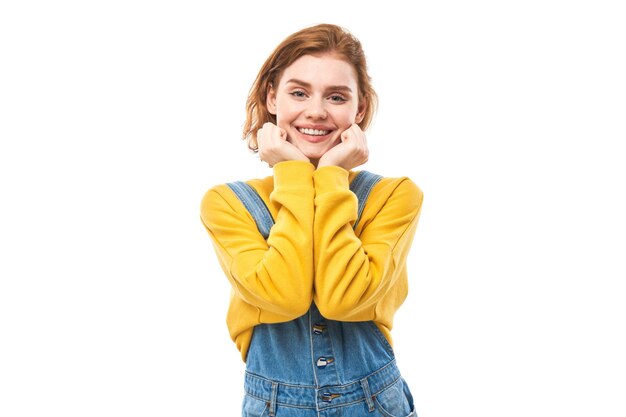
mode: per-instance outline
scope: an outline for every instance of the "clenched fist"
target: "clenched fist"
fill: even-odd
[[[347,170],[352,169],[368,161],[369,151],[367,146],[365,134],[357,124],[352,124],[352,126],[344,131],[340,136],[341,142],[325,153],[319,160],[318,167],[326,166],[330,165],[339,166]]]
[[[257,143],[259,156],[261,160],[267,163],[271,167],[282,161],[293,160],[298,160],[309,161],[309,159],[294,145],[287,141],[287,135],[285,130],[270,122],[266,122],[261,129],[257,130]]]

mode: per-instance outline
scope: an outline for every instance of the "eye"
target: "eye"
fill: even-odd
[[[330,97],[330,101],[339,103],[347,101],[343,96],[339,95],[331,95]]]
[[[295,91],[288,93],[291,95],[295,97],[302,98],[306,97],[306,95],[303,91],[299,90],[295,90]]]

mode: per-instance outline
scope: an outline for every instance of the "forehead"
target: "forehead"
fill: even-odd
[[[283,73],[279,82],[279,86],[284,85],[291,79],[296,79],[310,84],[317,87],[345,85],[356,92],[357,80],[356,71],[350,63],[334,55],[328,54],[322,55],[305,55],[299,58],[286,68]]]

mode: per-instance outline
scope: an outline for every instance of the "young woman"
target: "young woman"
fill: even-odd
[[[324,24],[297,31],[282,42],[263,65],[249,94],[244,136],[250,146],[273,170],[273,176],[246,182],[261,199],[245,201],[241,188],[229,183],[210,188],[201,202],[201,218],[213,242],[221,265],[233,288],[226,324],[246,364],[243,416],[311,417],[332,416],[416,416],[411,394],[396,365],[390,334],[394,314],[406,297],[408,291],[406,260],[420,214],[422,191],[408,178],[381,178],[352,170],[369,159],[365,131],[376,107],[376,95],[372,87],[360,41],[339,26]]]

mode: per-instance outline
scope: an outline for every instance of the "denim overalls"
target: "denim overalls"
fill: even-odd
[[[306,314],[297,319],[282,323],[257,325],[254,330],[246,361],[245,394],[242,413],[242,417],[357,417],[361,416],[378,417],[416,417],[411,394],[396,365],[393,350],[374,322],[344,322],[325,319],[313,303]],[[268,209],[253,188],[242,182],[228,184],[243,203],[255,220],[260,231],[266,239],[273,222]],[[370,191],[381,177],[361,170],[350,185],[350,189],[357,195],[359,203],[356,227]]]

